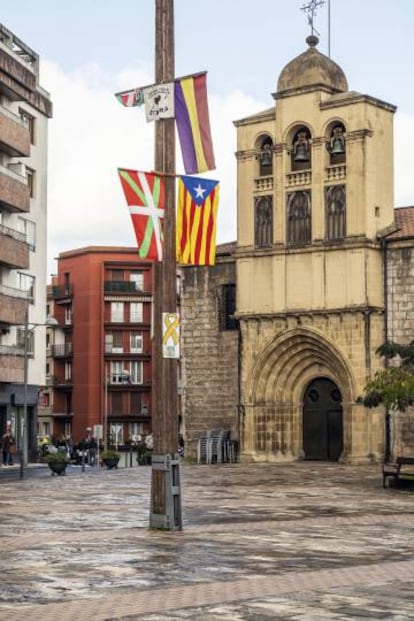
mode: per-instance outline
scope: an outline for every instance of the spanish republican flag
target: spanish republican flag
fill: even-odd
[[[175,113],[176,125],[179,137],[185,172],[187,175],[198,174],[215,169],[215,161],[211,136],[207,96],[206,72],[175,80]]]
[[[204,265],[215,265],[216,241],[217,214],[219,195],[219,182],[211,180],[189,176],[181,176],[178,180],[178,195],[176,229],[176,248],[177,262],[181,264]]]

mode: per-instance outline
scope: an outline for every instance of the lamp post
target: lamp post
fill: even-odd
[[[28,310],[26,310],[24,328],[24,364],[23,387],[23,419],[21,427],[20,465],[20,478],[24,478],[24,473],[27,467],[28,461],[28,380],[28,342],[29,334],[33,332],[36,327],[43,326],[53,327],[58,325],[57,320],[53,317],[49,317],[46,319],[46,323],[34,323],[29,325],[28,314]]]

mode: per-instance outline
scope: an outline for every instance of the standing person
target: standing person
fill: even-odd
[[[9,466],[13,465],[13,453],[15,449],[15,442],[11,432],[11,430],[8,426],[5,433],[2,437],[2,458],[3,462],[2,462],[4,466],[9,465]]]

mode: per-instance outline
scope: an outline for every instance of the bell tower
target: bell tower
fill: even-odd
[[[336,385],[343,410],[343,449],[340,460],[367,461],[369,455],[381,455],[383,439],[378,411],[364,412],[356,400],[379,363],[374,353],[383,338],[382,250],[377,236],[393,223],[393,117],[395,106],[368,95],[349,90],[347,79],[341,67],[317,50],[318,38],[313,32],[307,39],[308,49],[286,65],[280,73],[272,107],[251,117],[236,121],[238,174],[237,312],[243,337],[242,368],[242,390],[246,415],[244,443],[246,456],[259,460],[307,458],[304,450],[303,403],[311,381],[317,386]],[[281,368],[275,362],[282,354],[286,364]],[[374,437],[367,427],[368,422],[377,429]],[[290,358],[284,356],[287,347],[292,347]]]

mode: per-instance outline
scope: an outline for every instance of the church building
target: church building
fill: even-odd
[[[183,422],[193,456],[199,435],[209,429],[219,427],[220,408],[213,421],[208,418],[212,399],[219,400],[219,392],[208,390],[210,374],[204,375],[206,390],[200,391],[202,379],[186,366],[186,357],[200,355],[211,370],[231,363],[234,400],[220,411],[226,426],[240,439],[240,459],[265,462],[310,459],[362,463],[381,461],[385,452],[392,449],[383,408],[367,409],[357,401],[367,382],[384,363],[375,352],[389,335],[387,331],[386,284],[391,278],[384,267],[392,238],[407,239],[395,223],[393,191],[393,121],[395,106],[371,96],[350,90],[343,69],[317,49],[318,38],[312,35],[307,38],[308,49],[285,66],[280,74],[271,108],[235,122],[237,133],[237,242],[232,253],[233,273],[226,256],[226,274],[233,274],[234,281],[225,283],[217,277],[221,267],[220,251],[215,268],[184,267],[181,311],[183,320]],[[221,291],[227,286],[235,286],[233,317],[238,327],[238,346],[232,346],[234,358],[216,356],[213,344],[223,340]],[[213,298],[217,314],[209,312],[208,343],[186,338],[188,313],[206,294]],[[406,254],[405,265],[411,265],[412,237],[409,249],[395,250],[394,262],[399,263],[402,251]],[[206,282],[219,282],[214,294]],[[409,224],[413,209],[409,207],[405,219]],[[188,400],[198,386],[198,399]]]

